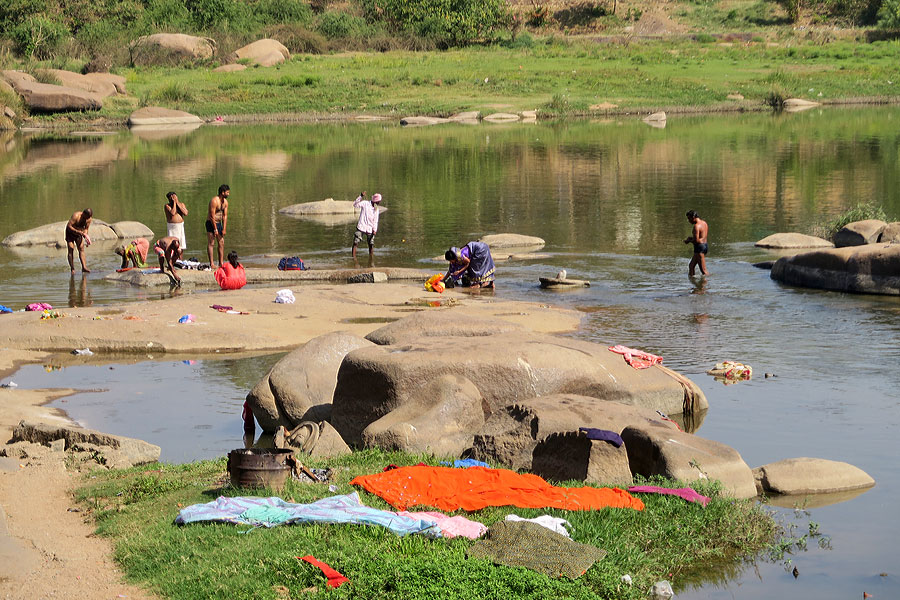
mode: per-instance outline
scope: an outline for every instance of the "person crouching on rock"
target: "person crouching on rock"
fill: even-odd
[[[178,237],[163,237],[156,242],[154,249],[159,258],[160,269],[164,274],[166,270],[167,265],[174,279],[179,287],[182,283],[181,278],[176,274],[174,261],[182,259],[183,252]]]
[[[495,268],[489,246],[483,242],[473,241],[460,248],[452,247],[445,253],[445,258],[449,263],[449,268],[443,280],[449,288],[460,284],[464,287],[483,288],[494,288]]]
[[[234,251],[230,251],[227,257],[227,262],[216,270],[214,275],[217,282],[223,290],[234,290],[242,288],[246,283],[246,274],[244,268],[238,261],[238,254]]]
[[[126,269],[130,260],[134,268],[143,268],[147,267],[146,260],[147,254],[149,250],[149,241],[145,238],[141,237],[133,240],[130,244],[121,246],[115,249],[115,253],[122,257],[122,261],[120,269]]]

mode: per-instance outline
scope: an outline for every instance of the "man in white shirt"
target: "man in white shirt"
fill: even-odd
[[[379,212],[378,205],[382,199],[381,194],[375,193],[369,201],[366,197],[366,193],[364,190],[354,202],[354,208],[360,208],[360,213],[358,222],[354,237],[352,248],[352,256],[356,260],[357,252],[357,247],[365,235],[368,243],[370,262],[373,258],[374,240],[378,227]]]

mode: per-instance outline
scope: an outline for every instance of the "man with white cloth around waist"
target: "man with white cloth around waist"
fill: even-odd
[[[167,236],[178,238],[182,251],[187,249],[184,228],[184,218],[188,213],[186,206],[178,198],[176,193],[171,191],[166,194],[167,202],[165,206],[165,212],[167,224]]]

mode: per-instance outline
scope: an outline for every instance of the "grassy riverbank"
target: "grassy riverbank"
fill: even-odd
[[[766,110],[766,97],[799,97],[825,102],[896,102],[900,97],[900,42],[861,43],[842,41],[820,44],[794,42],[786,46],[761,43],[720,44],[691,41],[649,41],[628,45],[520,36],[516,45],[466,48],[446,51],[296,55],[286,65],[220,74],[208,68],[147,68],[118,70],[128,81],[129,96],[107,99],[101,112],[33,117],[39,123],[90,122],[100,120],[124,122],[130,112],[145,104],[182,109],[209,119],[221,114],[248,119],[293,119],[364,114],[398,117],[420,114],[445,116],[464,109],[490,112],[538,109],[542,116],[565,116],[653,110]],[[618,108],[590,108],[603,102],[615,104]],[[729,94],[742,94],[746,100],[727,100]],[[78,64],[60,65],[77,70]]]
[[[706,508],[672,497],[644,495],[645,510],[612,509],[590,512],[493,508],[465,515],[489,525],[512,512],[527,517],[548,513],[568,519],[573,526],[575,540],[603,548],[609,553],[578,580],[552,579],[529,570],[504,567],[465,557],[471,540],[431,540],[415,535],[401,538],[381,528],[354,526],[292,526],[246,532],[247,527],[221,524],[178,527],[172,523],[180,507],[215,499],[219,495],[244,495],[252,492],[228,487],[224,460],[96,473],[77,494],[105,536],[112,538],[116,557],[130,581],[146,587],[166,598],[275,598],[284,597],[435,598],[643,598],[653,582],[664,578],[676,583],[718,565],[725,567],[761,550],[774,540],[777,527],[767,512],[752,501],[736,501],[719,496],[717,483],[703,483],[695,489],[714,498]],[[378,472],[387,464],[437,463],[435,458],[366,450],[345,458],[306,465],[334,467],[338,494],[354,491],[348,483],[355,475]],[[352,583],[333,592],[325,586],[321,573],[293,557],[307,554],[318,557],[349,577]],[[280,497],[302,503],[333,495],[325,485],[289,483]],[[365,505],[392,510],[383,500],[360,490]],[[620,581],[623,574],[631,574],[633,586]]]

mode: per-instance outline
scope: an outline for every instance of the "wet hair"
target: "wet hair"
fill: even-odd
[[[227,259],[232,266],[232,267],[236,268],[239,266],[238,257],[236,251],[230,251],[227,256]]]
[[[85,208],[82,212],[82,218],[92,218],[92,209],[90,208]]]
[[[450,261],[456,261],[457,257],[455,253],[454,253],[452,249],[450,249],[446,251],[445,256],[445,260]]]
[[[175,196],[177,192],[171,191],[166,194],[166,198],[171,201],[173,196]]]
[[[699,218],[699,214],[694,210],[690,210],[686,213],[686,217],[690,220],[692,220],[695,218]]]
[[[230,191],[230,187],[226,184],[223,184],[219,186],[218,191],[218,195],[221,196],[224,192],[229,191]]]

